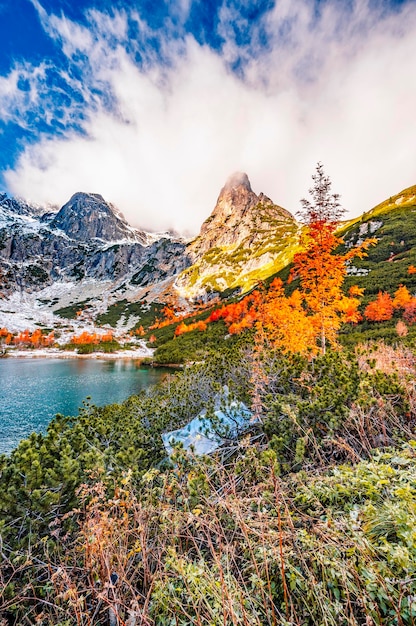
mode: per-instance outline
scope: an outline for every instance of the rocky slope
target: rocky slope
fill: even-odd
[[[121,278],[132,278],[135,284],[156,282],[166,277],[168,266],[170,275],[174,275],[189,264],[185,252],[185,245],[183,240],[166,237],[156,238],[142,231],[130,227],[120,213],[97,194],[76,193],[57,213],[46,212],[41,214],[26,204],[3,196],[0,200],[0,266],[3,276],[3,293],[9,294],[15,291],[31,292],[40,290],[57,282],[79,282],[84,280],[107,281],[116,281]]]
[[[182,272],[175,284],[182,296],[189,298],[198,298],[205,294],[222,292],[227,289],[247,290],[261,280],[276,272],[290,262],[296,249],[299,227],[293,216],[262,193],[256,196],[245,173],[237,172],[230,177],[221,191],[212,214],[203,224],[199,236],[187,247],[187,253],[193,262],[191,266]]]

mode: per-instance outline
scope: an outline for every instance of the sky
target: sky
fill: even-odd
[[[300,198],[307,196],[316,163],[320,160],[349,217],[355,216],[416,182],[416,0],[69,0],[0,0],[1,47],[0,52],[0,189],[37,204],[62,206],[76,191],[99,193],[119,208],[131,224],[150,230],[172,229],[187,235],[195,234],[214,207],[218,195],[228,176],[237,171],[246,171],[256,194],[262,192],[294,214],[300,209]]]

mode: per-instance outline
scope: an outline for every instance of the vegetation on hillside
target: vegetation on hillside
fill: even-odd
[[[366,624],[413,624],[416,614],[414,602],[416,558],[415,424],[414,354],[371,345],[355,355],[330,351],[311,360],[263,346],[261,353],[251,351],[241,339],[231,350],[224,348],[200,364],[182,371],[160,386],[118,405],[100,408],[87,405],[77,418],[59,417],[52,422],[46,435],[35,435],[20,444],[9,458],[1,457],[0,504],[2,515],[1,615],[11,624],[109,624],[112,611],[117,624],[124,624],[133,614],[136,624],[272,624]],[[258,421],[250,424],[246,435],[210,458],[194,458],[179,450],[169,463],[159,434],[187,422],[203,408],[212,407],[213,397],[227,383],[233,396],[256,407]]]
[[[416,617],[416,358],[412,348],[379,342],[341,349],[338,338],[343,322],[357,323],[360,314],[360,286],[343,293],[347,262],[369,246],[340,251],[335,229],[339,214],[338,198],[330,193],[330,182],[318,164],[310,203],[304,202],[307,226],[303,250],[294,260],[292,289],[285,293],[281,279],[268,292],[257,290],[244,299],[199,314],[199,319],[178,319],[169,311],[146,334],[154,333],[158,359],[178,360],[192,354],[195,363],[122,404],[98,408],[86,404],[77,417],[56,416],[45,434],[33,434],[8,456],[0,456],[0,617],[5,625],[107,626],[229,626],[415,626]],[[164,450],[161,434],[183,426],[204,409],[207,427],[221,433],[225,443],[214,455],[199,457],[177,445],[170,459]],[[250,406],[252,415],[232,438],[213,410],[226,385],[229,397]],[[397,284],[394,297],[385,298],[385,310],[404,311],[412,296]],[[388,321],[371,319],[381,307],[370,304],[365,324],[384,324]]]

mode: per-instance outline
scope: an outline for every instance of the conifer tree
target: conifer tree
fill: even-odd
[[[302,295],[305,309],[312,318],[319,338],[321,351],[325,353],[328,340],[335,346],[337,332],[346,314],[350,321],[359,321],[358,299],[344,295],[342,289],[347,270],[347,261],[356,256],[361,257],[365,255],[365,251],[374,240],[369,239],[359,246],[350,250],[344,254],[336,254],[336,249],[343,241],[334,233],[345,210],[339,204],[339,195],[331,193],[331,182],[324,172],[322,163],[317,163],[316,172],[312,177],[314,184],[310,189],[311,200],[301,199],[302,208],[300,215],[306,227],[301,239],[303,250],[295,255],[293,273],[300,278]]]

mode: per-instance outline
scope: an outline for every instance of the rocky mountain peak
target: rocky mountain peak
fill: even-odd
[[[127,239],[134,241],[139,241],[143,243],[146,239],[145,234],[130,227],[121,213],[112,205],[106,202],[100,194],[77,192],[71,198],[59,211],[51,222],[51,227],[59,229],[66,233],[70,238],[86,242],[92,239],[99,239],[110,242]]]
[[[277,220],[284,218],[293,221],[293,217],[287,211],[277,206],[266,196],[261,192],[259,196],[253,191],[247,174],[242,172],[236,172],[230,176],[221,191],[216,204],[210,216],[202,225],[199,237],[190,245],[190,252],[195,258],[202,255],[212,248],[218,246],[235,246],[255,234],[258,229],[270,228],[268,223],[267,226],[261,224],[261,212],[266,206]]]
[[[228,192],[239,187],[244,187],[247,191],[252,192],[251,184],[247,175],[245,172],[235,172],[228,178],[222,190],[220,196],[224,192]]]
[[[175,285],[179,293],[187,298],[210,297],[206,294],[215,294],[230,288],[249,289],[260,280],[282,268],[288,261],[286,246],[295,244],[297,240],[298,224],[290,213],[274,203],[261,192],[258,196],[252,189],[246,173],[237,172],[229,178],[222,189],[212,213],[202,226],[199,236],[189,244],[186,251],[192,262],[191,267],[185,269],[175,281]]]
[[[236,172],[230,176],[221,190],[214,210],[210,217],[205,224],[214,218],[220,222],[229,218],[232,213],[243,214],[257,203],[258,199],[256,195],[252,190],[248,175],[242,172]]]

